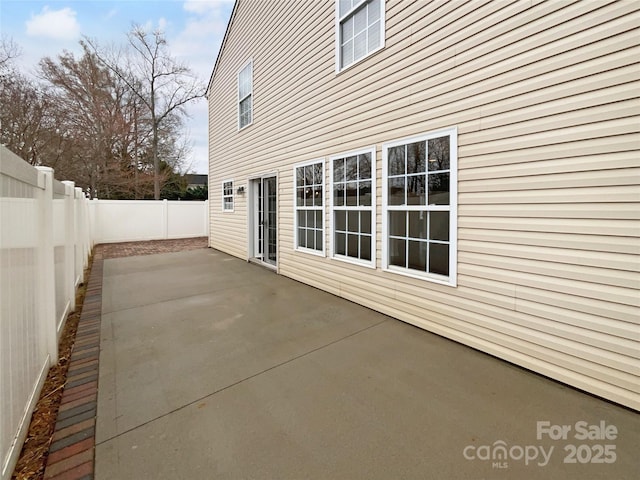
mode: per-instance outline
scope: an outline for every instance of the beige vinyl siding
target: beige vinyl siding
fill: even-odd
[[[640,86],[640,4],[631,0],[587,2],[525,1],[501,2],[428,2],[386,1],[385,48],[336,75],[334,2],[271,2],[266,16],[263,1],[240,0],[209,88],[210,128],[211,246],[242,258],[248,258],[248,193],[235,196],[235,212],[222,213],[221,180],[233,177],[235,190],[253,176],[274,172],[278,173],[278,269],[280,273],[585,390],[640,410]],[[382,271],[382,143],[453,126],[458,128],[458,272],[456,288]],[[372,146],[377,148],[376,270],[329,258],[329,164],[325,161],[325,258],[293,250],[293,164]],[[253,59],[254,124],[237,132],[236,73],[249,59]]]

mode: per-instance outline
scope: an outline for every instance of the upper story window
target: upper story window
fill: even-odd
[[[242,68],[238,74],[238,128],[241,129],[251,124],[253,117],[252,113],[253,109],[253,90],[252,67],[252,62],[250,62]]]
[[[384,46],[384,0],[336,0],[336,14],[337,62],[336,69],[338,72]]]
[[[222,188],[223,190],[222,195],[222,199],[223,211],[227,211],[232,212],[234,209],[234,199],[233,184],[233,180],[225,180],[222,184]]]
[[[375,148],[370,148],[365,150],[352,152],[331,157],[331,208],[332,232],[332,254],[334,258],[373,267],[375,263],[375,179],[376,175]]]
[[[416,137],[383,144],[383,269],[454,286],[456,285],[457,251],[457,128],[452,128]]]
[[[295,224],[294,228],[295,234],[295,249],[317,254],[324,255],[324,160],[315,160],[294,166],[295,190]]]

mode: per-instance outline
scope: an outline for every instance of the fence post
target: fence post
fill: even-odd
[[[73,181],[62,181],[65,186],[65,218],[66,222],[65,229],[65,274],[67,287],[66,292],[69,303],[69,312],[74,312],[76,307],[75,296],[75,249],[76,243],[75,184]]]
[[[93,237],[98,243],[102,241],[102,230],[100,226],[99,198],[94,198],[90,201],[89,205],[90,219],[92,235]]]
[[[82,190],[80,194],[82,207],[81,214],[83,229],[82,236],[83,234],[83,269],[88,266],[89,260],[89,256],[92,252],[96,237],[92,225],[90,206],[90,201],[85,196]]]
[[[169,219],[168,204],[168,200],[164,198],[162,205],[162,212],[163,222],[162,226],[163,230],[163,237],[164,239],[168,239],[169,226],[168,227]]]
[[[210,221],[209,212],[209,200],[205,200],[204,203],[204,210],[205,233],[208,238],[210,235],[210,226],[209,219]]]
[[[39,184],[43,189],[38,191],[38,199],[40,216],[38,223],[40,227],[38,264],[39,276],[39,289],[38,316],[42,329],[45,333],[46,349],[49,354],[50,365],[55,365],[58,360],[58,351],[55,298],[55,271],[53,227],[53,169],[46,167],[36,167],[39,172]]]
[[[87,227],[83,225],[82,217],[83,211],[82,197],[83,199],[82,189],[79,187],[75,187],[74,190],[75,240],[75,255],[74,260],[75,264],[74,281],[77,286],[82,280],[82,276],[84,267],[85,243],[83,237],[84,229]]]

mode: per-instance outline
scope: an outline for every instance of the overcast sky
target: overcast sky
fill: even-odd
[[[0,31],[20,46],[22,53],[17,62],[20,68],[27,73],[34,73],[40,59],[45,56],[55,57],[65,49],[76,53],[81,51],[78,42],[84,34],[105,45],[112,43],[122,44],[126,43],[126,33],[133,23],[151,27],[161,27],[165,32],[171,53],[178,59],[187,62],[204,82],[208,82],[233,6],[233,0],[121,0],[117,1],[99,0],[0,0]],[[188,162],[193,173],[208,173],[207,105],[203,99],[188,106],[188,112],[191,118],[186,125],[192,145],[192,152]]]

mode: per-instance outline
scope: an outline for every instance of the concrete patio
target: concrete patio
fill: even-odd
[[[95,479],[132,479],[620,479],[636,479],[639,471],[640,415],[339,298],[208,248],[184,252],[104,260],[95,462]],[[605,440],[577,440],[575,423],[615,425],[618,434]],[[567,439],[537,438],[537,422],[571,426]],[[570,454],[569,443],[581,448],[578,463],[563,463]],[[506,445],[507,458],[485,459],[499,445]],[[615,458],[603,456],[599,446],[614,445]],[[589,463],[606,457],[610,463]]]

